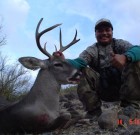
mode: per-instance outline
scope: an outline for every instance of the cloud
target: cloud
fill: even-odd
[[[16,51],[20,46],[20,44],[24,43],[23,39],[25,32],[24,34],[26,27],[26,23],[28,15],[30,8],[30,7],[26,0],[5,0],[0,2],[0,11],[2,19],[1,20],[1,24],[2,22],[4,32],[6,35],[7,44],[4,48],[5,54],[13,55],[13,58],[15,55],[15,58],[17,53],[18,55],[18,50],[16,53]]]
[[[25,26],[26,21],[30,7],[27,2],[26,0],[6,0],[2,1],[0,5],[2,6],[0,6],[1,10],[1,16],[3,16],[4,20],[4,22],[3,22],[5,26],[6,30],[6,33],[10,35],[18,31],[16,30],[19,29],[20,29]]]
[[[86,17],[92,21],[99,17],[103,16],[107,16],[109,17],[111,15],[110,19],[115,13],[115,16],[119,16],[122,12],[121,16],[122,15],[124,14],[124,17],[126,14],[131,16],[132,15],[136,16],[140,14],[140,10],[139,6],[140,2],[139,0],[129,0],[129,3],[128,0],[119,0],[111,2],[113,1],[111,0],[99,0],[101,1],[96,0],[92,0],[84,1],[78,0],[71,2],[71,0],[67,0],[67,2],[62,2],[59,4],[59,8],[61,11],[65,11],[66,13],[78,15],[85,17]],[[129,17],[130,16],[125,16],[127,17]]]
[[[114,28],[114,34],[116,38],[123,38],[131,41],[138,44],[140,27],[139,28],[140,15],[139,0],[134,0],[136,1],[130,0],[119,0],[115,1],[109,0],[92,0],[84,1],[78,0],[74,1],[68,0],[67,1],[63,0],[58,1],[56,0],[48,0],[47,2],[44,0],[41,1],[37,0],[36,1],[32,0],[29,1],[25,0],[4,0],[0,2],[0,12],[4,19],[4,25],[6,32],[9,44],[10,47],[6,47],[12,51],[17,53],[19,49],[19,54],[21,52],[25,54],[33,52],[37,53],[33,51],[37,48],[30,46],[35,44],[34,36],[35,26],[36,28],[36,23],[40,17],[45,17],[41,27],[44,29],[43,27],[50,26],[58,22],[62,22],[63,40],[64,45],[68,43],[72,39],[76,28],[78,31],[78,37],[82,40],[78,43],[78,47],[77,54],[78,54],[89,45],[95,42],[94,33],[93,27],[97,20],[103,17],[108,18],[112,21]],[[51,32],[47,33],[47,39],[45,35],[44,41],[48,41],[47,47],[49,51],[54,51],[54,44],[58,45],[59,40],[58,42],[59,28],[58,31],[53,30],[52,35]],[[75,47],[71,47],[67,52],[68,56],[73,55],[74,57],[76,53],[70,53],[71,51],[75,52]],[[29,47],[27,52],[19,48],[19,45]],[[46,8],[42,8],[43,5]],[[14,45],[14,50],[13,48]]]
[[[140,7],[139,9],[140,1],[138,0],[129,0],[129,3],[128,0],[119,0],[111,2],[113,1],[111,0],[100,0],[100,2],[95,0],[89,0],[88,2],[77,0],[77,1],[69,5],[68,3],[67,7],[65,4],[65,9],[67,12],[67,13],[79,15],[87,18],[93,22],[91,23],[95,24],[96,21],[101,18],[108,18],[112,21],[114,28],[114,35],[116,35],[116,37],[123,38],[133,43],[134,44],[139,44],[139,33],[140,29],[139,25],[140,19]]]
[[[85,17],[90,20],[92,21],[99,15],[97,14],[96,13],[96,9],[97,1],[89,0],[87,1],[89,2],[85,1],[78,0],[71,2],[71,0],[67,0],[67,2],[63,2],[59,4],[59,8],[61,11],[65,11],[65,13],[70,14],[72,14],[80,16]]]

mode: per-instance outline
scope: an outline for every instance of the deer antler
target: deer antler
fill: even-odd
[[[72,41],[72,43],[71,41],[68,45],[64,46],[62,44],[62,39],[61,28],[60,30],[60,37],[59,35],[60,41],[60,50],[58,51],[62,52],[69,48],[71,46],[79,41],[81,39],[76,39],[77,35],[77,29],[75,35]]]
[[[45,33],[57,27],[58,26],[62,25],[61,24],[57,24],[46,29],[39,33],[39,28],[41,23],[43,19],[44,18],[41,18],[37,25],[36,32],[35,36],[36,34],[36,42],[38,47],[41,52],[50,58],[52,55],[47,52],[46,47],[46,42],[43,49],[41,46],[40,41],[40,37]]]
[[[46,50],[46,42],[43,49],[41,46],[40,41],[41,36],[45,33],[57,27],[58,26],[62,25],[61,24],[57,24],[50,27],[46,29],[41,32],[39,32],[39,28],[41,23],[43,19],[44,18],[41,18],[37,25],[36,32],[36,42],[38,47],[41,52],[50,58],[53,56],[47,52],[49,51]],[[73,41],[68,44],[69,45],[63,46],[62,43],[62,39],[61,28],[60,30],[60,36],[59,34],[60,42],[60,47],[59,52],[63,52],[64,51],[74,44],[78,42],[80,39],[76,39],[77,35],[77,29],[74,37],[74,39],[72,40]]]

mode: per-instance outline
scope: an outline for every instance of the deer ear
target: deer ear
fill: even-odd
[[[25,67],[32,70],[37,70],[37,69],[46,67],[45,62],[41,60],[34,57],[21,57],[20,59],[19,57],[19,62]]]

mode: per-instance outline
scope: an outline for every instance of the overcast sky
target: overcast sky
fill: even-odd
[[[66,58],[75,58],[87,47],[95,42],[96,42],[94,30],[94,26],[97,20],[101,18],[106,18],[110,19],[113,25],[114,29],[114,37],[123,39],[127,40],[133,44],[139,45],[140,43],[140,0],[115,0],[117,1],[109,0],[0,0],[0,23],[3,27],[3,34],[5,34],[7,39],[7,45],[0,48],[4,54],[9,55],[12,61],[17,61],[19,57],[26,56],[31,56],[36,57],[42,59],[46,58],[38,49],[36,45],[35,38],[35,30],[38,22],[40,18],[44,18],[40,28],[42,30],[55,24],[61,23],[63,45],[67,44],[73,39],[76,28],[78,32],[77,38],[81,38],[79,42],[67,50],[66,49],[65,54]],[[59,48],[59,27],[50,32],[46,33],[42,40],[42,44],[47,43],[47,49],[51,54],[55,50],[54,43]]]

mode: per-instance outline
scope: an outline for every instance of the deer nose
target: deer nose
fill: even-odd
[[[68,82],[73,83],[71,84],[75,84],[79,82],[80,80],[81,75],[82,77],[82,72],[75,70],[70,78],[68,78]]]
[[[77,76],[81,77],[82,73],[81,71],[77,71],[74,76],[74,77],[78,77]]]

